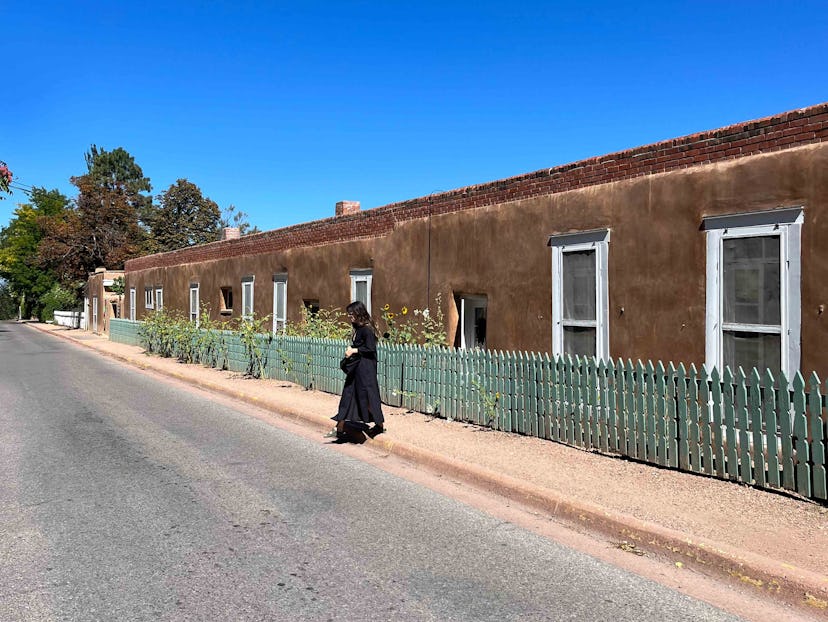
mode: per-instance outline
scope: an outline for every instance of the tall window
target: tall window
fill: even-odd
[[[199,283],[193,283],[190,285],[189,308],[190,306],[189,315],[190,321],[194,321],[197,326],[199,323],[199,308],[200,304],[199,293]]]
[[[145,287],[145,309],[153,309],[153,287]]]
[[[134,288],[130,288],[129,295],[129,303],[130,307],[129,312],[129,318],[132,322],[136,320],[136,289]]]
[[[163,306],[163,288],[158,286],[155,290],[155,304],[156,310],[162,310]]]
[[[609,229],[550,236],[548,244],[552,249],[553,325],[553,354],[589,356],[605,359],[609,357],[608,288],[608,259]]]
[[[358,270],[351,270],[350,274],[351,280],[351,301],[360,301],[364,303],[369,313],[371,313],[371,299],[372,269],[360,269]]]
[[[703,227],[707,232],[707,292],[706,363],[708,368],[729,366],[734,372],[740,366],[747,374],[755,367],[762,374],[766,368],[777,374],[782,370],[790,377],[799,367],[800,345],[800,242],[803,214],[800,207],[704,219]]]
[[[273,277],[273,332],[279,332],[283,331],[286,325],[287,295],[287,274],[275,274]]]
[[[252,319],[254,315],[254,276],[249,276],[242,279],[242,317],[245,319]]]

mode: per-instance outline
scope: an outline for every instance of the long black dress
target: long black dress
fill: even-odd
[[[352,347],[358,350],[358,363],[352,371],[347,374],[340,401],[337,415],[331,418],[336,421],[345,421],[359,425],[373,423],[383,425],[384,421],[377,378],[377,349],[375,333],[370,325],[364,326],[354,325],[354,334],[352,342]]]

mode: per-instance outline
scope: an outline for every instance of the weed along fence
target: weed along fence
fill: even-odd
[[[596,363],[592,358],[552,358],[545,354],[460,350],[381,343],[379,350],[378,378],[384,403],[506,431],[534,436],[609,454],[618,454],[645,462],[771,489],[786,489],[816,500],[828,501],[826,474],[828,431],[826,391],[815,373],[806,382],[798,372],[792,381],[753,370],[749,373],[712,370],[647,364],[618,361]],[[156,353],[246,373],[294,382],[305,387],[340,394],[344,380],[338,364],[347,344],[343,341],[272,335],[244,335],[222,331],[194,331],[181,343],[163,343],[163,336],[152,343],[139,333],[140,323],[112,319],[110,330],[111,340],[141,344]]]

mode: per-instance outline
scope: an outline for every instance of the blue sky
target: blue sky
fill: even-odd
[[[336,200],[361,200],[363,209],[498,179],[828,101],[828,5],[825,1],[565,2],[272,2],[50,2],[1,0],[3,27],[0,42],[4,67],[0,155],[21,183],[76,194],[68,178],[85,173],[84,153],[92,143],[107,149],[123,147],[133,155],[159,194],[180,178],[187,178],[223,208],[231,204],[248,213],[250,222],[266,230],[333,215]],[[0,226],[6,225],[23,192],[0,202]]]

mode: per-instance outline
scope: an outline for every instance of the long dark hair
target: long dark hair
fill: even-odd
[[[357,300],[349,304],[346,308],[346,313],[353,315],[355,324],[359,326],[365,326],[370,325],[376,336],[378,333],[377,328],[372,318],[363,302]]]

